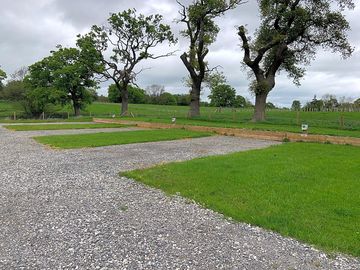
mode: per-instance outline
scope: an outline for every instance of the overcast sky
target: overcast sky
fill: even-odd
[[[65,46],[74,46],[77,34],[88,32],[92,24],[104,24],[110,13],[115,13],[130,8],[136,8],[139,13],[148,14],[159,13],[163,15],[166,22],[172,26],[174,32],[179,38],[179,43],[174,47],[163,46],[160,50],[180,50],[175,56],[155,61],[148,61],[141,64],[139,68],[149,68],[139,75],[137,82],[140,87],[145,88],[152,84],[164,85],[167,91],[174,93],[185,93],[189,90],[183,85],[183,78],[187,76],[186,70],[179,58],[180,54],[187,50],[187,41],[179,36],[179,32],[184,25],[174,23],[175,18],[179,18],[178,12],[179,8],[175,0],[135,0],[129,1],[117,0],[1,0],[0,23],[0,67],[10,74],[20,67],[30,65],[49,55],[50,50],[54,49],[57,44]],[[277,84],[269,96],[269,100],[279,106],[290,106],[293,100],[298,99],[303,103],[311,99],[315,94],[320,97],[328,93],[333,94],[339,97],[344,96],[354,99],[360,97],[360,5],[354,10],[346,13],[352,29],[349,33],[349,38],[355,49],[353,56],[349,59],[344,60],[338,55],[325,51],[319,51],[317,57],[307,69],[307,74],[301,82],[301,87],[295,87],[285,74],[277,76]],[[245,72],[241,66],[242,53],[235,26],[246,24],[251,33],[258,25],[259,21],[256,0],[251,0],[236,9],[229,12],[217,22],[221,29],[216,42],[212,45],[207,59],[211,67],[220,65],[229,82],[236,90],[238,94],[254,99],[248,91],[248,79]],[[104,84],[98,93],[106,94],[106,88]],[[204,100],[209,93],[206,89],[202,96]],[[184,4],[190,0],[184,0]]]

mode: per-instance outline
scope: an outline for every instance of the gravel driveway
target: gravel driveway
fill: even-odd
[[[0,269],[360,269],[360,263],[356,259],[339,256],[335,258],[328,258],[322,253],[291,239],[282,237],[277,234],[244,224],[232,222],[209,210],[204,209],[181,198],[165,196],[162,192],[142,185],[128,179],[116,176],[119,171],[143,167],[163,162],[189,159],[201,156],[219,154],[269,146],[272,142],[219,136],[198,139],[104,147],[91,149],[69,150],[52,150],[40,145],[29,137],[33,136],[54,133],[54,131],[14,132],[8,131],[0,127]],[[86,130],[77,130],[76,133],[95,132]],[[56,131],[57,134],[69,132]]]

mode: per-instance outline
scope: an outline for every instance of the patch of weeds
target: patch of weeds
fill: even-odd
[[[185,204],[193,204],[194,202],[194,201],[188,198],[185,198]]]
[[[314,262],[313,260],[313,264],[316,268],[320,268],[321,266],[321,262],[319,260],[315,260]]]
[[[128,210],[128,206],[124,205],[122,205],[121,207],[120,205],[120,210],[124,212]]]
[[[327,254],[326,255],[328,259],[335,260],[337,256],[336,253],[332,252]]]

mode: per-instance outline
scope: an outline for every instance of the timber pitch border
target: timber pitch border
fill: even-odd
[[[93,121],[97,123],[116,123],[128,125],[135,125],[141,128],[164,129],[168,129],[173,128],[190,130],[195,131],[214,132],[220,135],[241,137],[246,138],[250,138],[277,141],[285,141],[283,140],[291,141],[318,142],[322,143],[345,144],[360,146],[360,138],[325,135],[309,134],[304,134],[288,132],[271,131],[249,130],[251,129],[230,128],[212,127],[204,126],[182,125],[176,124],[154,123],[147,122],[111,119],[94,118]]]

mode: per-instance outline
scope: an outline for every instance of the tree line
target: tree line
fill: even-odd
[[[60,45],[47,57],[29,67],[28,72],[23,81],[26,92],[24,96],[24,103],[30,111],[44,110],[49,104],[72,104],[75,115],[79,115],[81,109],[91,101],[94,90],[100,81],[111,80],[121,97],[121,115],[126,115],[128,111],[129,96],[131,88],[142,71],[138,69],[139,63],[147,59],[158,59],[174,55],[175,51],[169,51],[162,54],[155,54],[153,49],[162,44],[172,45],[178,43],[169,25],[163,23],[163,18],[161,14],[148,15],[138,14],[134,8],[117,13],[110,14],[106,25],[94,25],[89,33],[77,37],[76,48],[64,48]],[[317,48],[324,48],[339,53],[345,58],[350,56],[354,49],[349,43],[347,36],[350,26],[345,17],[344,12],[355,7],[354,0],[258,0],[259,15],[261,22],[253,37],[249,36],[246,26],[242,25],[237,28],[243,54],[242,65],[248,69],[250,78],[249,87],[255,97],[253,121],[265,121],[265,109],[268,103],[267,96],[275,88],[276,76],[279,72],[285,72],[293,81],[295,85],[300,85],[300,80],[305,74],[305,66],[310,64],[317,52]],[[242,0],[193,0],[188,6],[178,1],[180,18],[176,21],[185,27],[180,34],[188,40],[188,50],[182,53],[180,58],[189,74],[186,82],[190,89],[189,116],[195,117],[200,115],[200,97],[204,85],[212,83],[211,78],[218,76],[216,69],[211,67],[206,59],[211,46],[215,41],[220,29],[216,22],[228,11],[247,3]],[[241,103],[240,97],[224,99],[224,95],[234,91],[228,85],[221,81],[212,89],[211,100],[216,99],[221,92],[218,106],[230,105],[226,102]],[[7,75],[0,72],[0,82]]]
[[[292,103],[291,109],[295,111],[301,111],[299,110],[308,111],[319,111],[317,112],[324,111],[345,111],[349,112],[354,111],[360,111],[360,98],[353,100],[351,98],[341,97],[339,99],[334,95],[326,94],[319,100],[315,94],[312,100],[307,102],[302,106],[300,100],[294,100]]]
[[[183,106],[189,106],[191,103],[191,94],[173,94],[166,91],[164,86],[155,84],[146,88],[145,90],[133,85],[128,85],[128,99],[129,103],[138,104],[174,105]],[[211,102],[201,101],[202,106],[222,107],[245,108],[253,107],[253,104],[246,98],[240,95],[236,95],[236,90],[228,84],[226,84],[225,76],[221,81],[217,80],[220,73],[217,73],[217,76],[209,79],[209,85],[211,93],[208,97]],[[122,97],[115,84],[113,84],[108,87],[108,97],[106,101],[116,103],[122,103]]]

